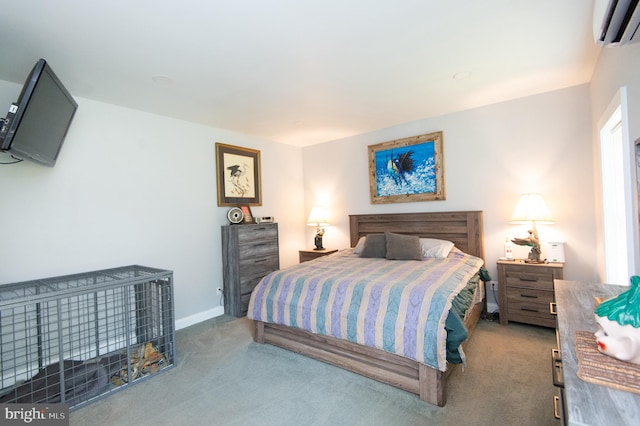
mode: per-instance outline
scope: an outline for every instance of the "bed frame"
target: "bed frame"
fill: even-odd
[[[444,406],[446,402],[446,379],[452,370],[452,367],[443,372],[411,359],[377,349],[364,346],[332,337],[314,334],[300,329],[258,321],[254,321],[255,330],[254,340],[259,343],[269,343],[331,364],[373,379],[419,395],[420,399],[435,405]],[[350,244],[354,248],[360,237],[371,233],[392,232],[453,241],[458,249],[484,259],[482,211],[461,211],[454,212],[350,215]],[[468,314],[465,323],[470,336],[483,311],[484,301],[475,304]]]

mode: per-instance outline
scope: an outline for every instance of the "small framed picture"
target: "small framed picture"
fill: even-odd
[[[239,206],[242,211],[244,215],[243,223],[247,224],[248,223],[253,223],[253,216],[249,205],[241,205]]]
[[[223,144],[221,143],[216,143],[216,157],[218,206],[256,205],[262,205],[261,198],[261,182],[260,151],[258,150]]]

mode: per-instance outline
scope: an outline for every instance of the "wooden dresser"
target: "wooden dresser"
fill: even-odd
[[[623,391],[583,381],[577,374],[578,364],[575,346],[575,332],[579,330],[593,332],[597,330],[594,314],[596,297],[607,299],[629,289],[629,287],[603,284],[558,280],[555,283],[555,300],[557,315],[557,337],[558,351],[552,363],[554,383],[560,390],[560,396],[556,398],[555,405],[557,416],[561,418],[562,424],[575,425],[640,425],[640,394]]]
[[[264,224],[253,224],[231,225],[222,226],[223,285],[224,303],[225,313],[237,317],[246,315],[251,293],[260,280],[269,273],[279,269],[278,227],[276,223],[266,223]]]
[[[563,263],[548,263],[536,264],[517,261],[497,261],[499,288],[500,323],[506,325],[512,321],[550,327],[555,327],[555,317],[550,314],[549,305],[554,299],[554,279],[563,279]]]

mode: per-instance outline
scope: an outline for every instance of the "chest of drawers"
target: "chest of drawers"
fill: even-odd
[[[500,323],[506,325],[509,321],[513,321],[550,327],[555,327],[555,317],[551,314],[549,309],[550,303],[554,301],[554,279],[563,279],[563,264],[559,263],[534,264],[515,261],[497,261],[499,288]]]
[[[579,331],[596,332],[598,328],[594,313],[596,297],[605,300],[611,298],[629,289],[629,287],[605,284],[580,282],[560,280],[556,281],[555,294],[557,317],[557,338],[559,351],[552,364],[553,368],[554,385],[559,387],[559,396],[555,402],[557,417],[562,419],[561,425],[599,426],[620,425],[638,425],[640,417],[640,394],[616,389],[612,386],[599,385],[582,380],[578,375],[579,365],[575,333]]]
[[[238,317],[246,315],[251,293],[260,280],[269,273],[279,269],[278,227],[276,223],[262,224],[227,225],[222,227],[223,277],[224,282],[223,287],[225,313]]]

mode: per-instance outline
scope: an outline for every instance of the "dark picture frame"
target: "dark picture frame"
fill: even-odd
[[[261,194],[261,174],[260,151],[258,150],[219,143],[216,143],[216,161],[218,206],[231,206],[254,205],[258,206],[262,205]]]
[[[442,200],[446,200],[445,191],[443,145],[443,131],[404,138],[368,146],[369,160],[370,195],[372,204]]]

